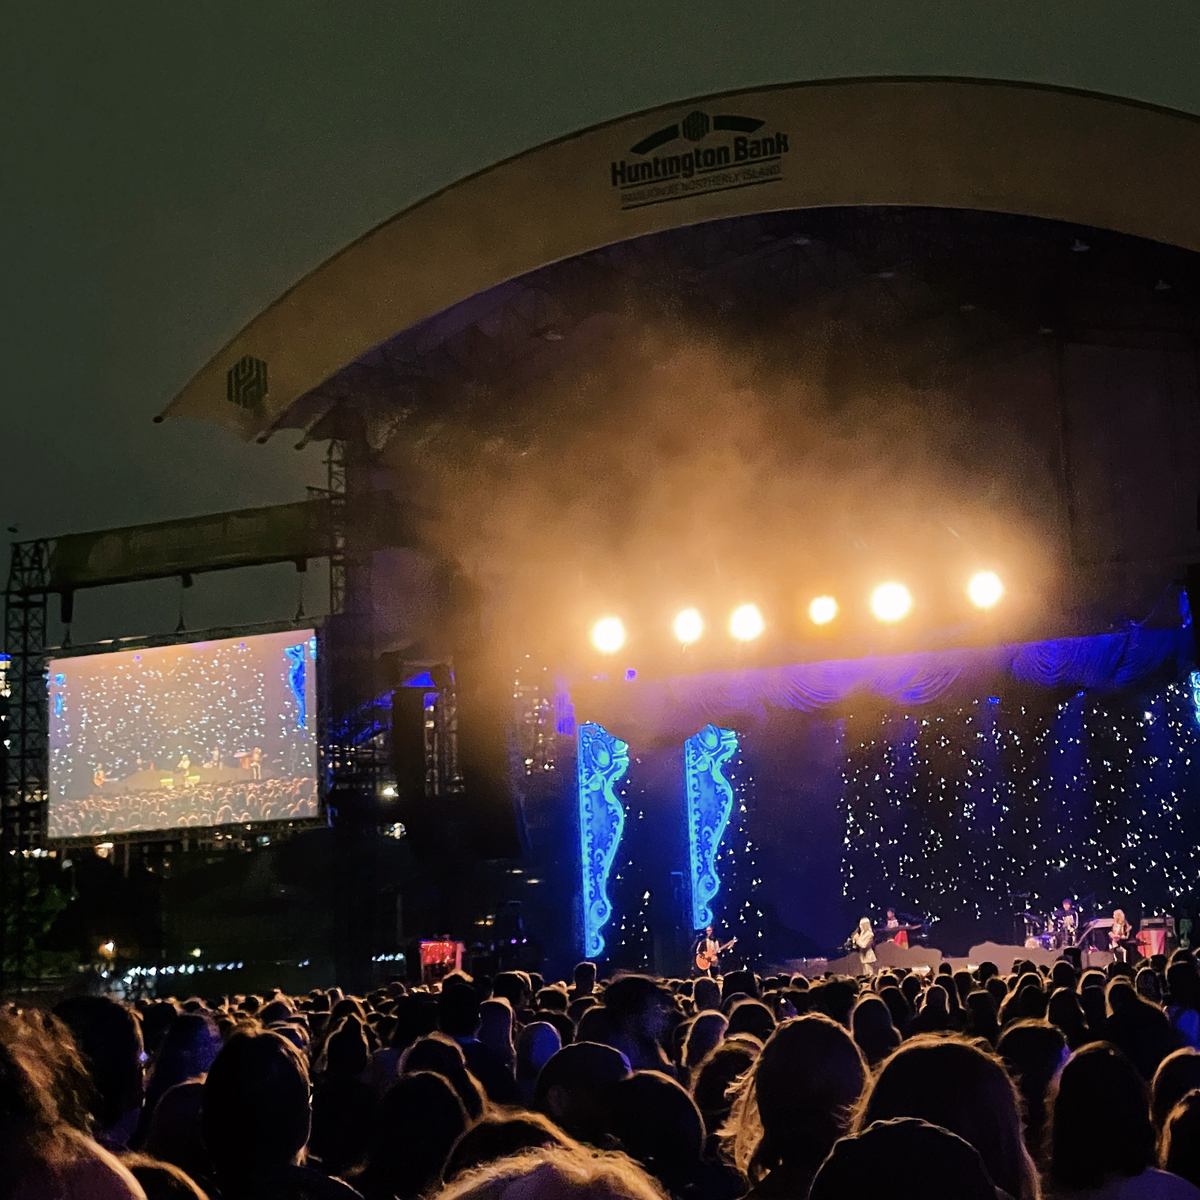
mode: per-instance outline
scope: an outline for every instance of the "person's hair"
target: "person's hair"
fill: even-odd
[[[845,1133],[868,1076],[862,1054],[845,1027],[818,1013],[787,1020],[778,1026],[749,1070],[743,1075],[722,1138],[735,1165],[754,1182],[786,1160],[816,1168],[838,1138]]]
[[[808,1193],[808,1200],[849,1200],[882,1194],[890,1200],[925,1200],[933,1196],[945,1196],[960,1200],[996,1200],[997,1192],[978,1151],[958,1135],[916,1118],[901,1118],[877,1122],[857,1135],[840,1139],[819,1170]],[[886,1163],[886,1180],[881,1182],[881,1165]]]
[[[573,979],[576,984],[595,985],[597,974],[596,963],[584,960],[576,965],[573,972]]]
[[[398,1069],[401,1075],[429,1070],[444,1077],[454,1089],[471,1119],[479,1118],[484,1108],[484,1094],[479,1083],[466,1067],[462,1049],[451,1039],[439,1034],[432,1034],[415,1041],[401,1056]]]
[[[462,1133],[451,1148],[442,1171],[442,1179],[448,1183],[464,1172],[528,1150],[544,1147],[581,1148],[579,1144],[542,1114],[528,1111],[509,1111],[488,1113]]]
[[[851,1014],[851,1027],[854,1040],[870,1065],[876,1065],[889,1055],[900,1043],[901,1038],[895,1027],[888,1005],[877,995],[866,993],[857,1003]]]
[[[480,1017],[480,1001],[472,986],[459,982],[443,987],[437,998],[438,1021],[442,1031],[452,1037],[472,1037],[478,1028]]]
[[[26,1014],[0,1012],[0,1164],[0,1196],[5,1200],[18,1200],[28,1178],[44,1165],[66,1157],[70,1146],[68,1128],[60,1117],[54,1092],[52,1041],[40,1023],[29,1020]]]
[[[712,1011],[705,1011],[696,1016],[688,1029],[682,1055],[682,1066],[690,1071],[699,1066],[712,1049],[721,1043],[727,1030],[728,1021],[721,1013]]]
[[[62,1001],[54,1009],[55,1015],[70,1029],[95,1088],[94,1117],[101,1128],[112,1127],[128,1110],[140,1106],[143,1098],[143,1044],[138,1019],[132,1011],[108,996],[76,996]]]
[[[1062,1062],[1067,1043],[1062,1031],[1053,1025],[1034,1019],[1023,1019],[1012,1023],[1003,1031],[998,1041],[997,1050],[1024,1099],[1026,1118],[1026,1145],[1035,1159],[1041,1155],[1046,1112],[1046,1097],[1051,1083]]]
[[[716,1133],[724,1123],[732,1108],[733,1101],[730,1092],[739,1078],[749,1070],[761,1050],[756,1041],[744,1036],[724,1041],[712,1049],[693,1073],[690,1091],[705,1121],[706,1129],[710,1136]]]
[[[213,1018],[208,1013],[183,1013],[176,1017],[162,1039],[161,1045],[147,1089],[143,1115],[142,1127],[147,1128],[155,1105],[164,1093],[176,1084],[207,1073],[220,1050],[222,1045],[219,1031]]]
[[[1178,1102],[1190,1091],[1200,1087],[1200,1052],[1191,1047],[1184,1047],[1176,1050],[1163,1059],[1154,1075],[1151,1086],[1151,1114],[1155,1129],[1161,1131],[1168,1115]]]
[[[521,1200],[561,1200],[565,1195],[574,1200],[665,1200],[665,1195],[653,1179],[625,1155],[550,1147],[504,1159],[460,1176],[437,1196],[437,1200],[503,1200],[510,1195]]]
[[[769,1007],[760,1000],[742,997],[733,1002],[728,1015],[727,1034],[749,1033],[765,1043],[776,1026],[775,1018]]]
[[[616,1085],[613,1096],[611,1129],[625,1151],[674,1194],[680,1194],[693,1181],[704,1151],[705,1129],[702,1117],[691,1096],[673,1079],[655,1071],[640,1071]]]
[[[443,1076],[427,1071],[419,1071],[402,1077],[385,1095],[374,1114],[369,1139],[367,1164],[361,1176],[365,1194],[394,1196],[402,1200],[412,1200],[421,1195],[438,1179],[452,1147],[468,1126],[468,1116],[461,1101],[449,1082]]]
[[[122,1163],[130,1172],[141,1186],[148,1200],[208,1200],[207,1195],[186,1172],[174,1164],[143,1154],[127,1154],[122,1157]]]
[[[1159,1146],[1159,1164],[1163,1169],[1181,1177],[1200,1188],[1200,1089],[1193,1089],[1186,1093],[1170,1111],[1164,1123]]]
[[[955,1132],[978,1150],[995,1184],[1017,1200],[1032,1200],[1039,1195],[1038,1176],[1024,1142],[1018,1093],[997,1055],[961,1038],[919,1036],[902,1045],[882,1066],[858,1111],[855,1128],[859,1133],[875,1121],[912,1116]]]
[[[1063,1068],[1049,1098],[1047,1158],[1049,1177],[1058,1189],[1083,1189],[1099,1187],[1112,1176],[1131,1177],[1139,1174],[1154,1162],[1155,1138],[1151,1121],[1146,1084],[1133,1064],[1117,1047],[1102,1042],[1090,1044],[1075,1052]]]
[[[291,1042],[272,1031],[236,1031],[216,1057],[203,1086],[202,1133],[219,1175],[235,1178],[265,1168],[288,1165],[296,1161],[307,1144],[311,1126],[309,1075],[305,1058]]]
[[[515,1071],[518,1080],[531,1082],[535,1081],[541,1069],[550,1058],[562,1048],[562,1041],[557,1029],[550,1023],[543,1021],[535,1021],[523,1027],[517,1039]]]

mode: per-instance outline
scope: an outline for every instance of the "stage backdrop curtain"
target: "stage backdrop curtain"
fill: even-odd
[[[1191,628],[1133,630],[1085,637],[913,653],[649,679],[591,682],[558,699],[559,713],[572,709],[579,720],[597,720],[631,742],[637,739],[685,738],[709,723],[737,729],[747,721],[760,721],[771,711],[815,712],[857,696],[873,696],[886,703],[913,707],[957,697],[979,696],[1011,682],[1049,689],[1073,688],[1105,692],[1125,689],[1167,667],[1181,674],[1190,655]]]

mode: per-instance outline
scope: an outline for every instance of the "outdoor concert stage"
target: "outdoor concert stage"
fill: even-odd
[[[935,968],[944,956],[956,964],[983,955],[1053,961],[1057,951],[1025,949],[1020,913],[1053,910],[1065,895],[1086,900],[1096,916],[1122,906],[1132,919],[1191,909],[1200,868],[1200,738],[1191,672],[1191,629],[1183,626],[1059,640],[654,678],[621,669],[561,689],[555,703],[559,754],[554,787],[533,779],[522,799],[533,862],[554,900],[573,894],[575,949],[615,967],[682,972],[690,962],[694,932],[711,922],[720,941],[739,938],[729,960],[765,967],[837,959],[846,937],[864,914],[880,929],[887,907],[930,923],[927,944],[908,953]],[[550,804],[558,804],[557,835],[551,834]]]

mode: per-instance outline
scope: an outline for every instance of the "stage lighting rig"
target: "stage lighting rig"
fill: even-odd
[[[839,611],[838,603],[834,597],[827,595],[823,595],[814,598],[808,608],[808,615],[813,624],[820,626],[827,625],[835,619]]]
[[[754,604],[744,604],[735,609],[730,617],[729,626],[730,633],[736,640],[744,642],[752,641],[763,633],[765,626],[762,614]]]
[[[704,629],[703,619],[699,611],[694,608],[688,608],[679,612],[674,619],[673,628],[674,634],[678,641],[686,646],[695,643],[701,636]]]
[[[887,624],[897,623],[907,617],[913,607],[913,600],[910,592],[904,585],[897,582],[886,582],[875,588],[870,599],[871,610],[876,619]]]
[[[614,654],[622,648],[626,641],[626,632],[625,627],[621,619],[615,616],[607,616],[597,621],[593,627],[591,637],[592,643],[596,650],[604,654]]]
[[[973,575],[968,583],[967,590],[968,596],[972,604],[979,609],[990,609],[996,605],[1004,595],[1004,586],[999,577],[993,571],[980,571]]]

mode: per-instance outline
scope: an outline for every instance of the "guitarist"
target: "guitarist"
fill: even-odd
[[[732,947],[736,943],[736,938],[723,945],[715,940],[713,926],[705,928],[704,934],[697,944],[695,958],[697,969],[703,974],[715,977],[719,972],[719,962],[721,954]]]

